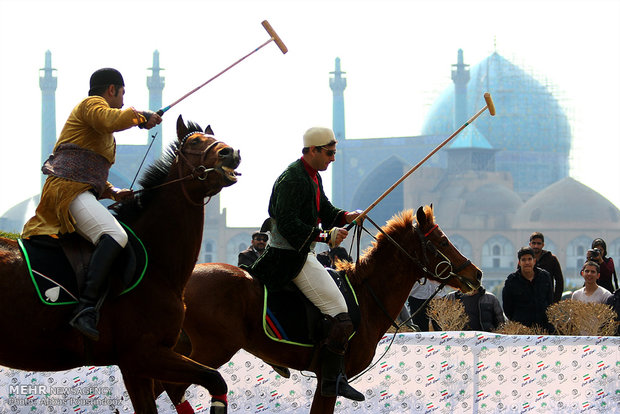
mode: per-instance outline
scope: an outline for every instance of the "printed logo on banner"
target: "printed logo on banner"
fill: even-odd
[[[504,365],[503,365],[501,361],[496,361],[492,368],[491,367],[491,372],[495,374],[499,374],[505,371],[508,367]]]
[[[444,386],[451,386],[457,383],[457,378],[452,375],[453,374],[447,373],[442,380],[441,383]]]
[[[459,349],[458,347],[454,347],[450,345],[445,345],[443,349],[441,351],[441,357],[446,359],[450,358],[454,356],[459,353]]]
[[[234,372],[235,370],[235,364],[232,360],[220,368],[224,373],[230,374]]]
[[[405,345],[404,345],[399,349],[401,350],[400,355],[401,353],[401,357],[403,357],[407,355],[411,352],[411,348],[409,346]]]
[[[490,349],[490,348],[486,346],[482,346],[479,350],[478,353],[478,357],[482,359],[487,359],[495,352]]]
[[[425,350],[425,358],[429,358],[429,357],[433,356],[439,352],[439,349],[437,348],[433,345],[428,345]]]
[[[522,347],[522,353],[521,358],[524,358],[529,356],[532,355],[535,351],[531,346],[527,345]]]
[[[584,358],[590,356],[588,355],[592,355],[595,351],[592,346],[588,345],[586,345],[582,347],[582,351],[581,358]]]

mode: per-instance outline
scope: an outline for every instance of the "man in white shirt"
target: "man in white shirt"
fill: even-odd
[[[585,283],[584,287],[576,291],[572,295],[572,299],[584,302],[593,303],[606,303],[607,299],[612,295],[608,290],[600,287],[597,282],[600,276],[600,269],[598,263],[591,261],[587,261],[582,267],[581,274],[584,279]]]

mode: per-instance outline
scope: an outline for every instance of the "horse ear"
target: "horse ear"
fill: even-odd
[[[182,117],[180,114],[177,120],[177,136],[180,141],[185,135],[186,137],[189,132],[186,126]]]
[[[211,135],[215,135],[210,126],[211,125],[208,125],[205,130],[205,134]]]
[[[427,218],[422,205],[421,207],[419,207],[416,213],[416,218],[419,226],[422,227],[425,222],[426,224]]]

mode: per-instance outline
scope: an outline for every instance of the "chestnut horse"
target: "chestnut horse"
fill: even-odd
[[[0,344],[0,365],[28,371],[59,371],[87,365],[118,365],[136,414],[151,414],[157,412],[153,388],[154,380],[202,384],[214,396],[221,396],[212,406],[211,413],[226,413],[227,385],[218,372],[172,351],[181,331],[184,314],[183,291],[195,265],[201,245],[204,215],[204,200],[236,182],[235,170],[240,161],[238,151],[215,139],[210,128],[204,134],[198,125],[190,122],[187,127],[179,115],[177,122],[177,138],[161,159],[151,166],[140,182],[144,188],[135,198],[120,205],[116,210],[118,218],[130,227],[141,240],[149,255],[149,264],[141,283],[128,293],[116,297],[109,295],[101,309],[101,317],[98,326],[102,338],[97,342],[90,341],[68,324],[74,310],[72,306],[47,306],[40,301],[17,243],[0,237],[0,330],[3,334]],[[116,275],[111,274],[113,284]]]
[[[345,359],[346,373],[349,378],[365,369],[371,362],[378,343],[402,309],[414,282],[425,277],[443,282],[464,292],[472,291],[480,286],[482,273],[452,245],[444,233],[434,222],[432,207],[418,208],[415,225],[411,209],[391,219],[376,238],[376,242],[365,253],[356,264],[339,262],[338,267],[346,272],[357,297],[361,315],[361,323],[349,344]],[[191,358],[210,366],[218,367],[230,360],[239,349],[243,349],[272,365],[315,372],[318,378],[311,410],[312,414],[332,414],[337,397],[322,397],[320,391],[320,371],[317,359],[317,347],[310,348],[276,342],[264,335],[262,319],[263,285],[243,270],[227,264],[207,264],[197,265],[187,285],[185,299],[187,308],[184,329],[191,341]],[[179,404],[187,385],[165,384],[165,388],[174,403]],[[213,346],[213,338],[217,338],[217,346]]]

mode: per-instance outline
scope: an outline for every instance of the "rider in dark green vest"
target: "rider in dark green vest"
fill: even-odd
[[[249,269],[250,273],[258,278],[271,290],[279,290],[291,280],[300,290],[330,320],[331,325],[325,345],[321,350],[321,395],[326,396],[341,396],[358,401],[364,401],[364,396],[349,385],[344,370],[344,356],[349,338],[353,331],[353,325],[349,316],[345,300],[329,273],[317,260],[314,247],[317,242],[327,243],[334,248],[349,234],[342,226],[355,220],[360,212],[347,212],[333,206],[325,195],[319,171],[325,171],[335,159],[337,142],[331,129],[313,126],[303,136],[304,146],[301,159],[291,163],[275,182],[269,204],[271,231],[270,243],[265,252]]]

